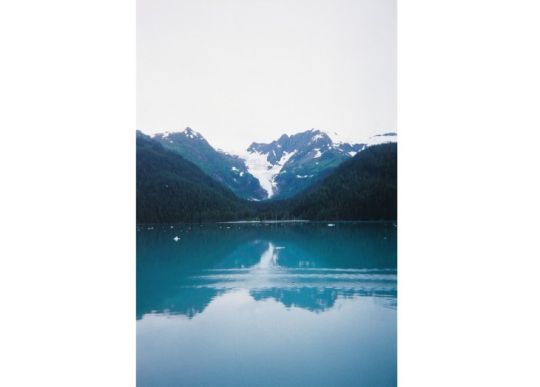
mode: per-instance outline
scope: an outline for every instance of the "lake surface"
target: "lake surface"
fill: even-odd
[[[396,257],[397,227],[391,223],[337,223],[330,227],[325,223],[280,223],[276,224],[240,224],[137,226],[137,386],[396,386],[397,361],[396,334],[397,284]]]

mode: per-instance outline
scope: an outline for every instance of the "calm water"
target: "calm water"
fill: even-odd
[[[391,223],[336,223],[335,227],[328,227],[327,223],[261,225],[257,224],[198,225],[139,227],[137,236],[137,386],[396,386],[396,299],[396,227]]]

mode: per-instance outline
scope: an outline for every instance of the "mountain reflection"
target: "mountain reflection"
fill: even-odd
[[[396,229],[392,224],[383,223],[379,224],[343,224],[331,229],[324,224],[314,224],[283,227],[254,225],[217,226],[186,226],[174,229],[165,227],[157,230],[138,232],[137,243],[137,319],[148,313],[159,314],[184,315],[191,318],[200,313],[213,301],[226,294],[240,290],[246,291],[257,301],[272,299],[282,304],[287,308],[300,308],[319,313],[334,307],[338,299],[369,296],[378,298],[383,306],[395,308],[397,292],[396,283]],[[180,234],[180,242],[174,243],[173,237]]]

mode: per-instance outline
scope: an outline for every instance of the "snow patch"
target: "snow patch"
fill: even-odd
[[[240,170],[234,166],[230,168],[232,169],[231,170],[235,172],[238,172]]]
[[[151,138],[155,138],[157,137],[163,139],[167,138],[170,134],[170,132],[166,131],[162,133],[153,133],[149,135]]]
[[[315,149],[315,155],[313,157],[314,159],[317,158],[321,157],[322,154],[319,148],[315,148],[314,151]]]
[[[267,193],[267,198],[271,198],[275,193],[276,183],[275,179],[289,159],[295,155],[297,151],[296,150],[292,152],[284,152],[280,160],[276,164],[272,165],[268,160],[268,155],[257,151],[245,153],[242,157],[245,160],[247,169],[249,173],[259,180],[260,185]]]
[[[325,133],[331,140],[334,146],[335,145],[339,145],[347,142],[341,135],[334,131],[325,131],[322,133]]]
[[[323,138],[324,136],[324,135],[320,133],[316,135],[312,138],[312,140],[310,141],[314,142],[318,140]]]
[[[187,137],[192,139],[197,138],[203,138],[201,134],[188,127],[183,132],[183,134]]]
[[[381,135],[376,135],[369,138],[366,142],[366,147],[376,145],[387,143],[396,143],[397,141],[397,136],[396,132],[391,134]]]

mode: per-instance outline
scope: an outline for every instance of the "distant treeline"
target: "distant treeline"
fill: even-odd
[[[137,163],[136,171],[137,207],[137,223],[207,222],[212,221],[301,219],[318,220],[397,220],[397,143],[392,143],[373,146],[368,148],[342,164],[331,174],[306,190],[287,200],[277,201],[272,200],[257,202],[240,199],[231,191],[207,175],[199,168],[179,155],[165,148],[158,142],[139,132],[136,139]]]

